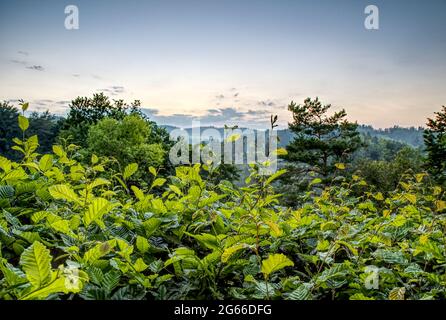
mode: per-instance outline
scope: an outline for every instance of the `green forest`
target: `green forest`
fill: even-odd
[[[348,120],[347,112],[314,98],[288,104],[291,120],[286,131],[277,129],[277,116],[271,115],[270,132],[277,130],[278,148],[269,152],[279,155],[277,171],[269,175],[260,174],[260,169],[268,164],[260,162],[241,167],[230,164],[215,165],[205,161],[188,165],[173,165],[169,159],[169,151],[175,142],[170,140],[168,129],[154,122],[142,112],[140,101],[113,100],[101,93],[72,100],[66,117],[28,111],[30,104],[21,100],[18,107],[6,102],[0,103],[0,300],[171,300],[263,299],[268,300],[435,300],[446,299],[446,107],[441,107],[427,120],[424,128],[393,128],[380,130]]]

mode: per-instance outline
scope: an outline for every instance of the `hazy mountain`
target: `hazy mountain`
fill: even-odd
[[[424,145],[423,136],[423,128],[421,127],[416,128],[414,127],[406,128],[395,126],[391,128],[381,129],[376,129],[368,125],[359,125],[358,130],[361,134],[370,136],[371,137],[385,138],[405,143],[415,147],[419,147]],[[280,140],[279,145],[281,147],[288,145],[293,139],[293,133],[288,129],[276,130]],[[220,128],[208,126],[209,127],[201,127],[200,134],[209,129],[214,129],[218,131],[223,138],[224,128]],[[169,133],[175,129],[181,129],[177,127],[168,125],[162,125]],[[184,128],[191,138],[193,133],[193,128]],[[247,130],[247,128],[237,128],[243,131]]]

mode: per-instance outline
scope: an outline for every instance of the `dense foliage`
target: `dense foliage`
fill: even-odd
[[[384,195],[371,187],[358,175],[348,176],[345,164],[335,163],[334,179],[327,186],[317,177],[294,208],[284,207],[272,183],[287,171],[281,170],[270,176],[258,175],[259,164],[251,167],[251,173],[243,187],[236,187],[229,181],[212,182],[202,178],[203,174],[212,175],[212,168],[202,164],[176,167],[174,176],[162,177],[156,168],[151,167],[141,172],[152,177],[150,185],[138,186],[132,181],[140,168],[136,162],[117,168],[107,155],[99,156],[93,153],[87,161],[82,161],[77,145],[54,145],[50,154],[37,154],[38,138],[27,134],[29,120],[20,114],[18,120],[22,138],[14,139],[15,149],[23,155],[18,162],[0,156],[0,299],[307,299],[446,299],[446,205],[444,188],[431,183],[431,179],[424,173],[402,177],[395,190]]]
[[[294,139],[287,147],[288,153],[284,158],[291,163],[300,163],[305,164],[308,169],[325,177],[336,169],[335,164],[344,161],[361,146],[361,140],[356,123],[352,123],[346,120],[347,113],[343,110],[336,112],[332,115],[328,115],[331,105],[323,105],[321,101],[317,98],[313,100],[307,97],[302,105],[291,102],[288,108],[292,113],[293,118],[293,122],[289,123],[289,128],[295,135]]]
[[[427,168],[436,178],[439,182],[446,183],[446,112],[446,108],[444,105],[441,112],[436,112],[436,119],[428,119],[427,128],[424,135],[427,153],[428,153],[427,164]]]

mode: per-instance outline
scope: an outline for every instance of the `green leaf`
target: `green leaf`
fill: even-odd
[[[136,241],[136,246],[138,250],[142,253],[144,253],[148,251],[150,247],[150,245],[147,239],[141,236],[137,236]]]
[[[21,106],[22,111],[25,111],[23,112],[27,111],[28,107],[29,109],[29,104],[27,101],[26,103],[22,103]]]
[[[110,203],[109,201],[103,198],[95,198],[92,202],[88,207],[88,209],[84,216],[84,222],[86,226],[90,225],[92,222],[96,222],[101,228],[105,227],[104,222],[103,224],[102,219],[103,215],[107,214],[115,205]]]
[[[42,156],[39,162],[39,168],[44,172],[45,172],[52,168],[53,164],[53,156],[49,154],[44,154],[46,155]]]
[[[166,181],[166,179],[162,178],[158,178],[154,180],[152,184],[152,188],[156,188],[155,187],[164,185],[164,184]]]
[[[263,274],[267,277],[271,274],[288,266],[294,266],[294,263],[288,258],[285,255],[281,254],[272,254],[270,255],[269,255],[268,259],[262,261],[262,265],[261,270]]]
[[[345,168],[346,168],[344,163],[337,163],[336,162],[335,167],[340,170],[345,170]]]
[[[298,286],[295,290],[288,295],[287,300],[312,300],[311,290],[313,287],[313,285],[308,283],[303,283]]]
[[[137,272],[141,272],[147,269],[148,267],[148,265],[144,263],[144,261],[140,258],[138,258],[133,266]]]
[[[29,125],[29,120],[25,117],[21,115],[19,115],[18,118],[18,122],[19,126],[22,131],[26,131],[28,129]]]
[[[231,143],[236,141],[240,139],[241,135],[239,134],[233,133],[235,134],[232,134],[226,138],[226,142],[227,142]]]
[[[91,164],[94,165],[98,162],[99,158],[94,154],[92,154],[91,159]]]
[[[436,208],[437,212],[441,212],[445,210],[446,208],[446,201],[445,201],[440,200],[436,201]]]
[[[20,300],[44,299],[45,299],[51,294],[62,292],[64,293],[73,292],[77,292],[80,290],[69,290],[66,285],[68,281],[65,277],[60,277],[53,281],[48,285],[38,290],[32,292],[20,298]]]
[[[218,250],[220,249],[218,236],[217,238],[216,236],[210,234],[204,233],[203,233],[200,235],[194,235],[189,233],[185,233],[188,235],[194,238],[199,241],[202,245],[212,250]]]
[[[169,188],[178,195],[180,196],[184,195],[183,194],[179,188],[177,186],[173,185],[169,185]]]
[[[28,174],[21,168],[20,168],[13,170],[6,174],[2,179],[2,180],[7,181],[23,180],[28,178]]]
[[[136,173],[138,169],[138,165],[137,163],[133,163],[128,165],[127,165],[124,170],[123,177],[126,180]]]
[[[406,291],[404,287],[398,287],[393,289],[392,289],[389,294],[389,300],[404,300]]]
[[[54,154],[55,154],[60,157],[64,156],[65,153],[63,149],[60,145],[53,145],[52,149]]]
[[[278,156],[283,156],[288,154],[287,150],[284,148],[279,148],[277,149],[271,153],[274,154]]]
[[[75,202],[79,203],[80,201],[78,196],[68,185],[60,184],[49,187],[48,191],[54,199],[60,199],[65,200],[71,202]]]
[[[98,243],[97,245],[90,249],[85,253],[83,258],[84,262],[89,263],[91,264],[107,254],[114,248],[116,244],[116,240],[110,240],[102,243]]]
[[[276,172],[267,179],[265,183],[265,186],[270,184],[273,181],[288,171],[285,169],[281,169],[283,170],[280,170]]]
[[[151,166],[149,167],[149,171],[155,178],[157,175],[157,173],[155,168]]]
[[[138,187],[134,186],[131,186],[131,190],[132,190],[139,201],[145,200],[144,199],[145,197],[143,191],[141,191]]]
[[[15,191],[13,187],[8,185],[3,185],[1,186],[0,187],[0,199],[5,199],[12,198],[14,195]]]
[[[146,236],[149,237],[156,231],[161,224],[161,220],[153,217],[143,222],[142,224],[146,232]]]
[[[37,241],[29,247],[23,252],[20,258],[20,264],[22,268],[25,272],[27,278],[34,288],[40,288],[45,285],[51,281],[51,262],[52,258],[48,249],[44,245]]]
[[[404,197],[412,204],[416,204],[417,198],[415,194],[405,194]]]
[[[350,296],[349,300],[375,300],[374,298],[368,297],[361,293],[357,293],[355,294],[351,296]]]
[[[316,178],[312,180],[310,184],[310,186],[312,186],[316,184],[320,184],[322,181],[322,179],[320,178]]]
[[[221,261],[223,262],[227,262],[232,255],[241,250],[247,247],[248,247],[248,245],[244,243],[239,243],[225,249],[221,257]]]
[[[96,187],[103,185],[108,185],[112,183],[108,180],[103,178],[97,178],[87,186],[88,191],[89,190],[91,190]]]

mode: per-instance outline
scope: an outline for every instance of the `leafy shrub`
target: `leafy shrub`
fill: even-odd
[[[160,177],[154,167],[148,168],[153,181],[148,187],[138,187],[129,180],[138,170],[138,164],[129,164],[120,172],[108,167],[109,158],[92,156],[89,164],[81,164],[75,159],[76,147],[55,145],[52,154],[40,156],[36,153],[37,137],[14,140],[23,154],[23,161],[15,162],[0,156],[0,299],[304,299],[442,299],[446,298],[445,259],[446,202],[443,188],[428,184],[424,174],[409,177],[385,198],[381,193],[372,192],[364,180],[355,175],[352,179],[337,177],[338,184],[308,192],[296,210],[283,207],[271,184],[286,171],[282,170],[270,176],[261,176],[254,165],[244,187],[235,187],[230,183],[209,184],[199,173],[208,167],[199,165],[177,167],[174,175],[168,178]],[[20,128],[26,133],[26,119],[22,115]],[[345,166],[336,165],[341,172]]]
[[[125,166],[132,163],[138,163],[140,169],[138,176],[147,175],[149,166],[158,167],[163,164],[166,152],[163,149],[161,143],[153,143],[149,140],[151,128],[145,120],[136,115],[130,115],[125,117],[120,121],[110,118],[105,118],[94,125],[90,127],[88,135],[88,148],[94,154],[101,156],[107,156],[116,159],[118,163]]]

